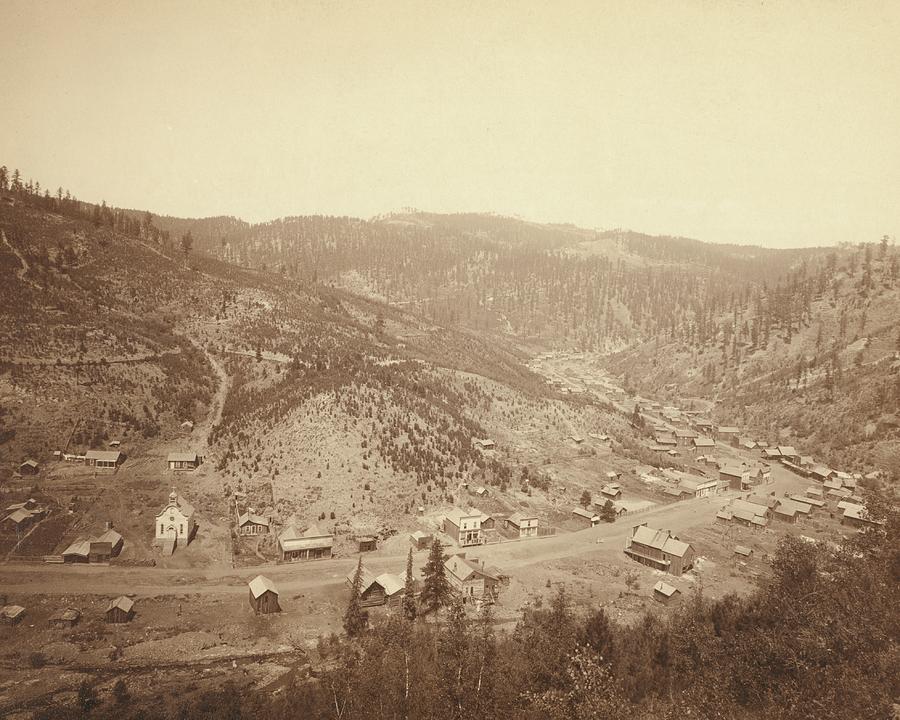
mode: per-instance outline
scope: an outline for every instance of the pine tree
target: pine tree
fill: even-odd
[[[410,547],[408,553],[405,583],[405,587],[402,606],[404,617],[410,621],[414,621],[417,614],[416,599],[415,601],[414,590],[415,583],[413,575],[413,563],[412,548]]]
[[[616,517],[615,508],[611,500],[607,499],[600,512],[600,517],[604,522],[611,523],[615,521]]]
[[[439,539],[435,538],[432,544],[428,560],[422,571],[424,578],[423,589],[420,596],[420,601],[424,611],[428,613],[436,611],[450,599],[451,589],[445,574],[444,564],[443,547]]]
[[[349,603],[344,615],[343,624],[345,631],[349,637],[354,637],[358,635],[366,628],[368,620],[368,616],[366,612],[362,610],[360,597],[362,580],[362,560],[360,557],[351,589],[351,595]]]

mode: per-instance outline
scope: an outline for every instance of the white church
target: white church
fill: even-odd
[[[186,545],[192,540],[196,525],[194,507],[177,494],[173,487],[167,504],[155,519],[155,544],[160,546],[164,554],[171,554],[179,541]]]

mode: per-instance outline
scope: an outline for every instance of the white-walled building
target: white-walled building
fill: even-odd
[[[169,496],[168,503],[156,517],[155,522],[155,539],[160,545],[167,542],[176,543],[181,540],[186,545],[192,538],[195,526],[195,511],[192,505],[179,496],[174,489]]]

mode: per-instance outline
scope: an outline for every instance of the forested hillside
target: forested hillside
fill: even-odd
[[[503,332],[523,341],[566,344],[583,349],[606,349],[696,325],[701,341],[711,320],[731,310],[737,298],[749,295],[754,285],[774,284],[795,266],[808,273],[827,261],[821,250],[778,251],[713,245],[682,238],[657,238],[629,232],[595,232],[569,226],[543,225],[488,215],[439,215],[411,212],[368,220],[331,217],[294,217],[251,226],[220,217],[193,222],[163,218],[160,225],[175,234],[190,232],[198,246],[218,257],[292,278],[332,283],[394,303],[413,307],[434,322]]]

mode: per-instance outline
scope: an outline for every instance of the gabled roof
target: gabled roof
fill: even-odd
[[[749,474],[749,471],[744,468],[738,466],[730,465],[723,465],[719,470],[720,473],[723,474],[736,477],[742,477],[746,474]]]
[[[732,434],[736,434],[740,431],[737,427],[731,426],[721,426],[717,428],[719,433]]]
[[[113,529],[109,529],[92,541],[97,542],[109,542],[113,546],[117,545],[119,542],[123,542],[124,539],[122,535]]]
[[[269,526],[269,520],[265,516],[248,513],[241,514],[238,519],[238,526],[240,527],[249,523],[260,525]]]
[[[737,545],[734,549],[734,553],[744,556],[750,556],[753,550],[745,546]]]
[[[126,613],[130,612],[134,605],[134,601],[123,595],[111,601],[106,612],[108,612],[116,608],[121,610]]]
[[[20,468],[24,467],[37,468],[39,464],[35,461],[31,459],[29,459],[20,464]]]
[[[283,550],[287,551],[331,547],[333,544],[333,536],[322,531],[315,525],[310,526],[307,530],[302,533],[298,533],[295,526],[291,525],[286,527],[278,537],[279,543]]]
[[[777,446],[779,453],[783,456],[797,456],[798,454],[796,450],[793,446]]]
[[[810,473],[823,477],[827,477],[835,472],[832,469],[822,464],[814,464],[810,469]]]
[[[445,569],[460,581],[465,581],[474,574],[479,574],[485,577],[496,580],[500,579],[490,574],[487,570],[478,564],[470,560],[459,555],[453,555],[445,561],[444,565]]]
[[[595,513],[593,513],[585,509],[579,507],[573,509],[572,513],[578,516],[592,521],[599,520],[599,516]]]
[[[794,517],[797,513],[806,514],[810,512],[811,506],[807,504],[788,499],[782,499],[773,510],[776,514]]]
[[[171,452],[167,457],[167,462],[198,462],[198,457],[197,453],[185,452]]]
[[[32,513],[27,510],[23,508],[19,508],[8,515],[4,520],[10,520],[15,523],[18,524],[24,520],[28,519],[32,517]]]
[[[697,437],[692,441],[696,447],[715,447],[715,441],[710,438],[704,437]]]
[[[180,495],[175,496],[174,503],[170,494],[170,499],[161,511],[157,514],[157,518],[161,517],[174,505],[184,517],[188,518],[192,517],[195,511],[193,506]]]
[[[118,462],[121,457],[121,452],[117,451],[89,450],[85,453],[85,460],[93,460],[105,462]]]
[[[26,608],[16,605],[8,605],[0,609],[0,617],[4,617],[10,619],[14,619],[24,614]]]
[[[400,592],[405,591],[405,580],[401,579],[399,575],[388,573],[383,573],[375,578],[376,581],[384,590],[387,596],[392,596]]]
[[[259,575],[248,583],[250,591],[255,599],[259,597],[268,591],[278,595],[277,589],[272,581],[266,577],[261,575]]]
[[[80,611],[74,608],[67,608],[58,611],[49,617],[51,621],[57,620],[70,621],[74,621],[79,619],[81,615]]]
[[[668,598],[672,597],[676,593],[681,592],[677,588],[662,581],[658,581],[654,586],[653,590],[663,595]]]
[[[517,526],[521,525],[523,521],[528,520],[536,520],[538,516],[532,513],[517,512],[507,518],[507,521]]]
[[[661,550],[666,553],[682,558],[689,548],[689,544],[676,539],[667,531],[654,529],[644,525],[640,525],[635,528],[632,536],[632,541],[650,547]]]
[[[420,530],[417,530],[411,533],[410,532],[410,537],[416,540],[424,539],[432,537],[431,534],[424,532]]]
[[[78,539],[62,552],[63,555],[71,555],[83,557],[89,556],[90,552],[90,540]]]

